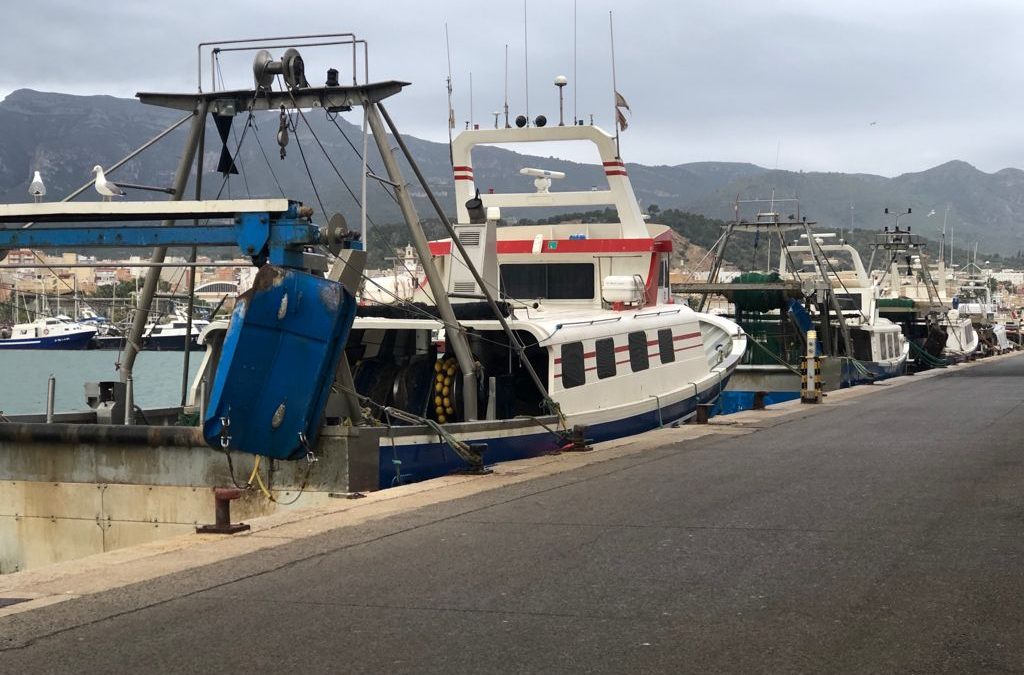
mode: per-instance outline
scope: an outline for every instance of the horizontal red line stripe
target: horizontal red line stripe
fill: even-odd
[[[620,160],[614,160],[610,161],[606,161],[602,164],[607,167],[610,166],[614,166],[623,167],[624,163]]]
[[[628,176],[627,172],[624,170],[618,170],[606,169],[605,171],[606,175],[611,176]]]
[[[542,255],[582,253],[650,253],[654,251],[670,250],[670,243],[656,242],[651,239],[584,239],[580,240],[543,240]],[[532,254],[534,240],[503,240],[497,242],[497,253],[505,255],[510,254]],[[451,241],[433,241],[429,243],[431,252],[435,256],[451,255]],[[552,241],[558,242],[556,248],[551,249],[546,246]],[[456,177],[457,181],[470,179]]]
[[[453,169],[455,171],[462,171],[466,172],[471,173],[473,172],[473,168],[470,166],[466,166],[462,165],[464,166],[454,166]]]
[[[460,176],[457,175],[453,178],[457,181],[461,180],[466,181],[472,181],[473,179],[472,177]]]
[[[694,333],[682,334],[673,338],[674,341],[691,338],[699,337],[701,334],[699,331]]]

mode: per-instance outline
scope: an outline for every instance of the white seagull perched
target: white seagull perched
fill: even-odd
[[[29,192],[31,196],[33,196],[35,202],[37,203],[42,201],[42,197],[46,195],[46,189],[39,171],[38,170],[34,172],[33,179],[29,187]]]
[[[95,165],[92,171],[96,174],[95,184],[95,188],[98,193],[103,196],[103,201],[110,201],[114,197],[122,197],[126,194],[123,189],[115,183],[107,180],[100,165]]]

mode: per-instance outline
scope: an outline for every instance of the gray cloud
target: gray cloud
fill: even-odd
[[[1017,118],[1024,102],[1018,54],[1024,41],[1024,4],[1013,0],[953,1],[741,0],[639,1],[617,4],[578,0],[577,76],[567,90],[567,109],[610,127],[611,105],[607,9],[614,9],[619,88],[633,106],[631,127],[623,136],[623,155],[630,161],[671,164],[705,160],[748,161],[779,168],[868,172],[889,175],[919,170],[956,157],[988,171],[1023,163],[1024,139]],[[371,79],[401,79],[415,83],[390,106],[406,132],[437,140],[446,139],[445,22],[450,33],[459,125],[470,118],[469,74],[472,70],[474,121],[487,126],[502,105],[505,44],[509,45],[509,95],[513,114],[525,111],[522,3],[391,1],[387,5],[309,0],[288,4],[266,0],[244,2],[120,3],[115,14],[75,0],[37,0],[31,12],[7,12],[7,66],[0,74],[0,93],[19,88],[129,96],[140,90],[194,90],[197,42],[207,39],[350,30],[371,41]],[[573,4],[571,0],[529,1],[529,112],[558,116],[554,75],[573,76]],[[321,80],[328,64],[346,68],[348,56],[338,51],[305,50],[311,79]],[[221,60],[227,86],[248,86],[249,55]]]

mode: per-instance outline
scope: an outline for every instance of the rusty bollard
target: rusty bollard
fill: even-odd
[[[232,500],[240,499],[243,490],[236,488],[214,488],[215,504],[215,523],[196,527],[196,532],[203,534],[232,534],[249,530],[250,526],[244,523],[231,523],[230,504]]]
[[[586,436],[587,428],[585,425],[574,425],[570,437],[570,444],[562,449],[563,451],[576,452],[588,452],[593,450],[593,447],[589,445],[589,440]]]

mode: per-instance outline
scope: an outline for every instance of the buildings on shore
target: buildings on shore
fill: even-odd
[[[105,259],[73,253],[50,255],[27,249],[8,250],[0,275],[0,303],[47,313],[72,313],[74,300],[87,298],[92,306],[103,300],[103,296],[110,297],[110,287],[122,284],[141,286],[148,270],[144,265],[149,259],[138,256],[120,260]],[[174,267],[174,263],[187,263],[184,257],[168,256],[165,262],[170,265],[161,268],[161,293],[166,299],[187,298],[191,273],[194,268],[196,299],[211,305],[222,303],[228,310],[232,307],[236,296],[250,287],[256,271],[248,259],[228,260],[215,260],[207,256],[198,256],[198,267]],[[130,304],[131,290],[127,297],[111,298],[110,303],[125,305]]]

